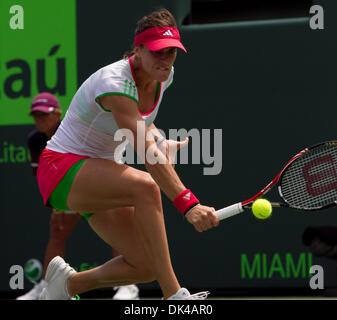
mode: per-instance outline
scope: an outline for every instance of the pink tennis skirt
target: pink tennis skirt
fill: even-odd
[[[41,155],[39,160],[39,164],[37,172],[37,179],[40,191],[41,192],[44,204],[47,205],[47,201],[55,188],[59,183],[67,172],[74,164],[80,160],[89,158],[88,156],[84,156],[70,153],[61,153],[53,151],[48,149],[44,149]]]

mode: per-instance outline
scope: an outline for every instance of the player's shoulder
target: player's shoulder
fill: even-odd
[[[127,79],[131,81],[134,81],[132,73],[132,67],[128,59],[122,59],[106,66],[101,69],[101,76],[104,80],[106,78],[123,79],[121,80]]]
[[[103,95],[112,94],[124,95],[138,102],[138,95],[132,69],[132,62],[127,59],[123,59],[118,61],[104,67],[98,70],[90,81],[89,87],[93,96],[95,101]]]

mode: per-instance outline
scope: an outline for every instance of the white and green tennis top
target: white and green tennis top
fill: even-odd
[[[127,60],[123,59],[100,69],[90,76],[80,87],[73,98],[64,118],[55,134],[47,144],[47,148],[54,151],[62,153],[72,153],[92,157],[109,159],[121,162],[124,150],[129,141],[114,141],[114,135],[119,128],[111,112],[103,108],[96,100],[103,95],[121,95],[130,98],[138,103],[138,94],[133,73],[133,69],[131,59]],[[174,70],[173,66],[169,78],[164,82],[158,83],[157,90],[156,101],[152,109],[145,114],[140,113],[148,126],[155,120],[164,92],[173,81]]]

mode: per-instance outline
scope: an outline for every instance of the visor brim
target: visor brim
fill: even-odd
[[[144,43],[148,49],[152,51],[156,51],[164,49],[170,47],[175,47],[180,49],[187,53],[186,49],[185,48],[179,40],[175,39],[157,39],[159,40],[155,40]]]

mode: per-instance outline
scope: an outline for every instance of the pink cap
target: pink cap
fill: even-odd
[[[45,92],[38,94],[32,101],[31,105],[31,109],[30,113],[37,111],[43,112],[46,113],[50,113],[54,111],[56,109],[60,109],[60,105],[58,99],[53,95],[47,92]]]
[[[148,49],[152,51],[157,51],[169,47],[176,47],[181,49],[185,52],[187,52],[186,50],[180,41],[180,35],[178,29],[170,27],[153,27],[146,30],[136,35],[134,44],[137,46],[144,44]]]

